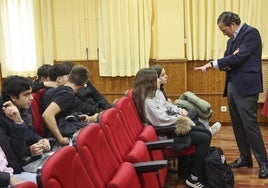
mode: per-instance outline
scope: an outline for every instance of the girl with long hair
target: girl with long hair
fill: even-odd
[[[154,100],[155,94],[157,89],[160,85],[160,81],[155,70],[151,68],[144,68],[137,72],[134,84],[133,98],[139,115],[143,121],[143,122],[148,123],[154,126],[169,126],[175,124],[182,115],[170,115],[166,113],[164,106]],[[203,171],[203,167],[204,159],[208,152],[210,145],[211,139],[211,135],[209,131],[205,131],[196,129],[192,129],[186,134],[189,134],[191,144],[196,146],[196,150],[193,159],[192,167],[190,176],[186,180],[186,184],[191,187],[196,188],[200,188],[205,187],[205,185],[202,178],[204,177]],[[175,138],[181,136],[174,134],[170,134]],[[187,116],[183,116],[190,120]]]

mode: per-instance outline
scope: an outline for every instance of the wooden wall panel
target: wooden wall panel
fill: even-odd
[[[95,60],[90,61],[72,61],[76,64],[80,64],[88,68],[89,71],[91,75],[90,76],[90,80],[94,85],[105,97],[109,102],[113,102],[116,99],[124,95],[125,91],[133,87],[134,79],[136,77],[101,77],[99,73],[99,69],[98,62],[97,60]],[[60,61],[55,61],[55,63],[60,63]]]
[[[195,61],[195,62],[180,60],[151,60],[149,65],[154,65],[158,64],[165,68],[165,70],[168,75],[168,82],[165,87],[169,98],[173,101],[177,99],[182,93],[186,91],[190,91],[194,92],[197,96],[209,102],[213,110],[213,114],[210,120],[213,122],[217,121],[224,122],[230,122],[230,118],[228,109],[227,107],[227,112],[221,112],[220,110],[221,106],[227,106],[227,99],[222,97],[223,89],[225,81],[225,73],[218,70],[211,69],[208,73],[204,74],[204,73],[194,71],[193,67],[202,65],[207,62],[203,61]],[[106,98],[109,102],[113,102],[116,99],[124,95],[125,91],[133,87],[134,77],[100,77],[99,74],[98,62],[97,61],[76,61],[75,64],[81,64],[87,67],[90,71],[91,75],[90,79],[95,86]],[[259,103],[259,109],[258,118],[259,122],[268,122],[268,118],[261,115],[260,111],[264,103]]]
[[[221,106],[227,106],[227,99],[222,97],[222,94],[225,81],[225,73],[218,70],[209,70],[209,73],[205,74],[193,71],[193,67],[202,65],[207,62],[201,61],[189,62],[182,60],[163,60],[159,61],[155,60],[151,60],[149,65],[154,65],[158,64],[165,68],[168,75],[168,82],[165,87],[169,98],[173,101],[177,99],[182,93],[186,91],[190,91],[194,92],[197,96],[209,102],[213,110],[213,114],[210,120],[213,122],[217,121],[224,122],[230,122],[230,118],[228,109],[227,107],[227,112],[221,112],[220,110]],[[98,60],[93,60],[91,61],[75,61],[74,64],[80,64],[86,66],[89,70],[91,74],[90,80],[94,85],[104,96],[109,102],[113,102],[116,99],[124,95],[125,91],[133,87],[135,77],[100,77],[99,74]],[[259,103],[258,121],[268,125],[268,118],[260,114],[260,111],[264,103]],[[267,80],[264,79],[265,89],[268,88]],[[0,77],[0,87],[1,87],[3,79],[4,78]],[[60,61],[55,61],[55,63],[60,63]],[[265,61],[266,65],[268,61]]]
[[[208,62],[204,61],[197,61],[193,62],[189,61],[191,62],[187,62],[187,82],[188,90],[190,90],[194,92],[194,93],[203,94],[219,94],[221,95],[223,91],[225,80],[225,73],[216,69],[209,69],[207,73],[204,73],[200,71],[194,71],[194,67],[203,65]]]
[[[224,87],[225,81],[225,73],[221,71],[214,69],[209,69],[207,73],[204,73],[200,71],[194,71],[194,67],[203,65],[208,62],[204,61],[197,61],[193,62],[187,62],[187,82],[188,90],[193,92],[194,93],[199,97],[209,102],[213,111],[213,116],[212,114],[211,121],[213,122],[218,121],[225,122],[229,122],[230,120],[229,113],[227,107],[227,112],[221,112],[220,110],[221,106],[227,106],[227,102],[226,98],[223,98],[222,95]]]
[[[165,89],[170,98],[175,98],[179,97],[179,95],[185,91],[187,87],[187,81],[186,83],[187,76],[186,65],[185,61],[181,60],[168,60],[162,61],[164,60],[159,61],[155,60],[150,61],[150,65],[158,65],[162,66],[165,70],[168,76],[168,81],[166,85],[165,84]]]

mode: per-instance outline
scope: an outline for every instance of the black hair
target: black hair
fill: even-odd
[[[51,68],[48,73],[49,73],[50,80],[52,81],[56,81],[56,80],[59,76],[68,75],[70,74],[70,72],[69,68],[68,68],[65,66],[61,64],[54,64]]]
[[[29,79],[25,77],[21,76],[15,76],[10,76],[4,79],[2,86],[2,96],[4,101],[5,101],[11,97],[9,96],[12,96],[19,97],[20,93],[21,93],[28,90],[32,88],[32,81]]]
[[[241,21],[239,15],[235,13],[227,11],[226,11],[222,13],[221,13],[217,20],[217,24],[222,23],[226,26],[231,26],[232,23],[235,23],[236,25],[240,25]]]
[[[49,71],[52,66],[53,65],[48,64],[44,64],[42,65],[38,68],[37,73],[38,78],[44,77],[48,77],[49,75]]]
[[[79,86],[86,83],[88,80],[90,75],[88,69],[85,67],[81,65],[74,65],[70,73],[68,81],[76,85],[77,86]]]
[[[71,71],[71,70],[74,66],[75,64],[73,62],[69,61],[65,61],[61,63],[70,73]]]

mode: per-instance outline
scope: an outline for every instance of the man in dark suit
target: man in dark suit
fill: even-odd
[[[248,167],[253,167],[251,152],[252,151],[260,167],[259,176],[261,178],[268,178],[268,164],[267,155],[259,126],[257,120],[257,110],[258,106],[257,101],[260,92],[263,92],[262,69],[261,61],[262,51],[262,44],[260,35],[258,30],[244,23],[242,24],[238,15],[232,12],[223,12],[219,17],[217,21],[218,27],[223,33],[225,35],[229,37],[224,57],[210,62],[200,67],[195,67],[195,70],[200,70],[206,73],[208,68],[218,68],[221,70],[226,72],[226,82],[223,96],[227,96],[229,109],[236,141],[240,152],[240,157],[229,165],[233,168]]]

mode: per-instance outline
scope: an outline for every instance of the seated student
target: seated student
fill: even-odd
[[[112,107],[113,106],[109,103],[107,101],[91,83],[89,80],[88,80],[84,87],[75,93],[75,102],[73,112],[80,115],[83,114],[96,117],[94,121],[97,121],[97,117],[100,112],[104,110]],[[60,64],[56,64],[52,66],[49,72],[49,77],[59,85],[64,85],[71,70],[71,69],[74,65],[71,61],[66,61]],[[93,119],[90,117],[86,117],[91,119]]]
[[[94,88],[90,83],[88,86],[89,81],[89,79],[84,86],[84,87],[75,93],[75,102],[72,113],[78,115],[83,119],[88,122],[90,121],[93,122],[97,121],[97,117],[100,110],[96,110],[96,105],[91,104],[90,105],[88,101],[91,101],[91,96],[100,101],[100,105],[105,105],[106,109],[109,104],[108,105],[105,103],[106,99],[103,103],[101,97],[98,93],[93,90]],[[65,61],[64,63],[58,64],[53,65],[49,71],[49,76],[51,80],[56,82],[58,86],[63,85],[67,82],[70,73],[72,68],[74,65],[73,63],[69,61]],[[55,89],[53,88],[48,91],[47,90],[45,95],[46,97],[52,94],[49,94]],[[44,105],[48,103],[44,100]],[[82,91],[82,92],[81,96],[80,94],[76,95]]]
[[[168,115],[164,106],[156,102],[153,98],[157,89],[160,85],[160,80],[157,75],[156,71],[150,68],[146,68],[138,71],[135,78],[133,96],[138,113],[143,121],[147,123],[151,124],[155,126],[169,126],[176,123],[182,116],[184,119],[188,119],[188,122],[191,122],[190,118],[186,116],[176,115],[177,116]],[[203,166],[204,160],[209,150],[211,139],[211,135],[209,131],[205,128],[203,129],[191,129],[187,132],[190,136],[191,144],[196,146],[196,150],[193,159],[191,175],[186,179],[186,184],[191,187],[206,187],[202,181],[203,173]],[[175,134],[171,134],[175,140],[178,135]]]
[[[66,135],[65,131],[70,128],[65,126],[72,126],[71,124],[68,124],[69,119],[67,119],[69,115],[73,113],[75,97],[76,92],[83,88],[89,78],[89,73],[86,67],[79,65],[75,65],[72,69],[69,75],[63,75],[56,78],[61,82],[56,89],[50,89],[46,91],[43,97],[43,110],[44,110],[42,115],[47,126],[52,136],[56,138],[59,143],[63,145],[69,144],[69,140],[72,135]],[[88,116],[84,115],[79,117],[86,122],[80,124],[80,120],[79,118],[77,121],[79,124],[76,126],[85,126],[87,122],[92,120]],[[58,67],[60,68],[61,66],[59,63]],[[76,123],[72,122],[74,126],[74,124]],[[53,79],[53,77],[50,78]]]
[[[89,80],[88,81],[84,87],[76,93],[76,98],[75,102],[74,111],[82,114],[86,114],[91,116],[101,112],[102,111],[112,107],[112,106],[103,96],[93,85]],[[66,62],[62,62],[62,65],[66,67],[67,69],[71,70],[71,69],[74,65],[73,63],[69,61],[64,61]]]
[[[112,106],[103,96],[92,84],[90,81],[87,81],[86,85],[81,90],[76,93],[75,107],[75,111],[80,112],[84,114],[91,115],[93,115],[107,109],[112,107]]]
[[[221,124],[220,122],[216,122],[210,127],[208,123],[208,121],[202,120],[198,117],[198,113],[197,110],[194,110],[188,111],[183,108],[179,107],[176,105],[172,104],[171,100],[168,99],[166,93],[164,89],[164,84],[168,83],[167,82],[167,79],[168,77],[165,71],[165,69],[158,65],[151,66],[151,68],[155,70],[157,73],[158,77],[160,80],[160,87],[158,87],[156,91],[155,96],[153,99],[162,104],[166,107],[166,111],[170,114],[176,115],[175,114],[183,115],[187,115],[196,123],[203,123],[210,132],[211,132],[212,136],[216,134],[221,128]]]
[[[56,82],[50,80],[48,72],[52,66],[53,65],[48,64],[44,64],[38,68],[37,73],[37,77],[34,81],[33,79],[32,88],[32,92],[34,93],[41,89],[49,87],[49,88],[52,87],[54,88],[58,86],[57,85]]]
[[[28,165],[35,160],[40,159],[43,153],[50,150],[50,144],[48,139],[40,137],[35,131],[32,122],[32,116],[30,107],[32,99],[31,91],[32,91],[31,85],[32,81],[24,77],[20,76],[8,76],[4,81],[2,87],[2,107],[0,110],[0,127],[2,131],[2,135],[6,136],[11,143],[12,152],[7,157],[9,165],[14,169],[15,173],[23,171],[22,167],[27,164]],[[25,147],[16,147],[16,143],[13,143],[14,137],[18,137],[22,137],[25,143]],[[19,164],[15,162],[18,160]],[[2,148],[4,150],[3,145]]]

